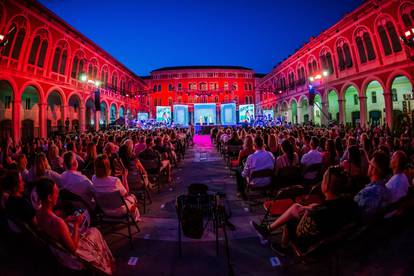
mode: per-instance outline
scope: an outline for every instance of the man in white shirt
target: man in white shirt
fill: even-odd
[[[272,153],[269,152],[264,149],[264,139],[260,136],[255,137],[255,146],[256,150],[254,154],[249,155],[246,161],[242,174],[243,177],[250,177],[253,172],[266,169],[270,169],[273,170],[275,166],[275,159]],[[262,187],[267,185],[271,183],[271,177],[261,177],[259,178],[255,178],[250,181],[250,184],[258,187]]]
[[[64,189],[68,191],[81,197],[90,208],[94,208],[95,206],[93,187],[92,182],[84,175],[81,172],[77,171],[78,167],[78,163],[75,154],[71,151],[65,153],[63,157],[64,159],[64,163],[66,170],[65,172],[61,174],[61,185],[60,189]]]
[[[404,168],[408,161],[406,154],[402,151],[397,151],[392,155],[391,162],[391,168],[393,172],[393,175],[386,184],[386,186],[389,191],[389,203],[393,203],[396,202],[407,195],[409,184],[408,178],[404,173]]]
[[[309,166],[314,164],[318,164],[322,163],[322,155],[318,150],[317,152],[317,148],[319,144],[319,139],[316,137],[312,137],[310,143],[310,149],[307,153],[302,156],[301,163],[305,168]],[[315,171],[311,171],[313,172],[308,172],[304,174],[304,179],[307,180],[312,180],[316,178],[317,176],[317,172]]]

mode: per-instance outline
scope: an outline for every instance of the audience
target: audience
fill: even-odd
[[[391,164],[390,166],[393,172],[393,176],[389,179],[386,185],[389,191],[389,203],[393,203],[396,202],[407,195],[409,184],[408,179],[404,171],[406,166],[408,162],[406,154],[402,151],[396,151],[392,156],[391,160]]]
[[[38,196],[41,202],[41,208],[37,213],[36,217],[40,230],[45,232],[50,238],[59,243],[70,252],[80,257],[104,273],[111,275],[114,267],[115,261],[111,252],[101,234],[96,228],[89,227],[85,233],[79,233],[80,225],[84,218],[82,214],[75,216],[69,216],[64,219],[56,215],[53,210],[58,201],[59,193],[59,187],[50,179],[46,178],[42,178],[37,181],[36,187]],[[56,257],[68,266],[73,265],[73,259],[68,256],[62,256],[63,251]]]

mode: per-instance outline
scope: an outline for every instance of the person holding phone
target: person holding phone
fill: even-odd
[[[56,215],[53,210],[58,201],[59,193],[58,187],[54,181],[48,178],[40,178],[36,184],[36,191],[41,203],[41,207],[36,216],[39,228],[52,239],[58,242],[69,251],[73,254],[78,256],[89,263],[96,268],[106,274],[111,275],[115,266],[115,260],[110,250],[98,229],[94,228],[89,228],[81,235],[79,230],[81,222],[83,221],[83,214],[79,214],[74,216],[69,216],[64,219]],[[64,265],[70,267],[72,260],[69,256],[63,256],[59,253],[58,259],[62,262],[69,262]],[[71,232],[68,224],[71,224]]]

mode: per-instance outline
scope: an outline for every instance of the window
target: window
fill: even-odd
[[[358,94],[355,94],[354,97],[354,105],[358,105],[359,103]]]
[[[371,94],[371,99],[373,104],[377,103],[377,96],[375,91],[374,90]]]
[[[395,54],[396,53],[402,51],[402,49],[399,37],[396,31],[394,24],[390,21],[389,20],[386,24],[386,26],[389,36],[391,40],[392,47]]]
[[[224,85],[224,90],[227,91],[229,90],[229,87],[228,82],[225,82]]]
[[[189,83],[189,90],[196,90],[197,88],[197,87],[196,83]]]
[[[67,56],[67,52],[68,51],[64,50],[61,57],[60,64],[60,68],[59,72],[62,76],[63,75],[65,74],[66,64]]]
[[[409,15],[407,14],[403,14],[402,17],[403,22],[406,28],[410,28],[414,25],[412,25],[412,21]]]
[[[345,55],[345,64],[347,68],[351,68],[353,65],[350,49],[348,44],[346,42],[343,46],[343,50]]]
[[[168,91],[171,91],[169,92],[173,91],[173,86],[174,85],[170,84],[168,86]]]
[[[182,89],[182,83],[178,83],[178,90],[181,91]]]
[[[391,54],[392,54],[391,46],[389,41],[388,38],[387,34],[383,26],[379,26],[378,29],[378,31],[381,42],[384,52],[385,55],[387,56]]]
[[[207,89],[207,83],[203,82],[201,83],[200,84],[200,90],[202,91],[206,91]]]
[[[339,45],[337,48],[338,62],[340,63],[338,64],[340,72],[341,71],[342,71],[346,68],[345,65],[345,59],[343,51],[341,47]]]
[[[5,109],[10,109],[11,107],[11,96],[7,95],[6,97],[5,95],[4,101]]]
[[[160,92],[161,92],[162,88],[161,84],[159,84],[158,87],[157,91]]]
[[[374,60],[376,58],[375,53],[373,46],[372,41],[368,32],[365,32],[363,36],[364,41],[367,52],[367,56],[369,61]]]
[[[356,40],[356,44],[357,46],[360,59],[360,61],[362,64],[367,62],[367,58],[363,43],[361,38],[359,37],[357,37]]]
[[[171,107],[172,103],[172,99],[170,96],[168,99],[168,105],[170,105]]]
[[[71,75],[72,78],[76,78],[77,77],[77,73],[79,60],[77,56],[76,55],[73,61],[73,63]]]
[[[56,48],[53,60],[52,67],[52,71],[57,73],[58,71],[59,65],[59,61],[61,53],[61,49],[60,48]]]
[[[397,102],[398,100],[397,91],[394,87],[391,91],[392,99],[393,102]]]
[[[235,81],[232,85],[231,90],[236,91],[238,91],[238,83],[236,82]]]
[[[26,110],[30,110],[31,106],[31,99],[30,98],[26,98],[25,103],[25,108]]]
[[[245,98],[245,103],[248,104],[249,104],[249,97],[247,95]]]
[[[40,43],[40,36],[36,36],[33,41],[32,46],[29,57],[29,59],[28,63],[34,65],[36,60],[36,58]]]
[[[22,46],[25,37],[25,33],[26,34],[24,29],[20,29],[18,33],[15,42],[12,53],[12,58],[16,60],[20,59],[19,58]]]
[[[16,34],[17,32],[17,28],[15,24],[12,24],[10,28],[8,34],[9,32],[8,38],[8,42],[3,49],[3,53],[2,51],[3,56],[9,56],[11,49],[11,47],[15,39]]]
[[[157,92],[157,85],[154,85],[153,90],[153,92]]]

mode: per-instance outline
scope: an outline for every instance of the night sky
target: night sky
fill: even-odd
[[[42,3],[71,25],[96,43],[140,76],[148,75],[151,70],[166,66],[195,65],[234,65],[250,67],[258,73],[267,73],[276,64],[292,53],[312,36],[316,36],[322,31],[334,24],[346,14],[362,4],[363,0],[215,0],[146,0],[41,0]]]

